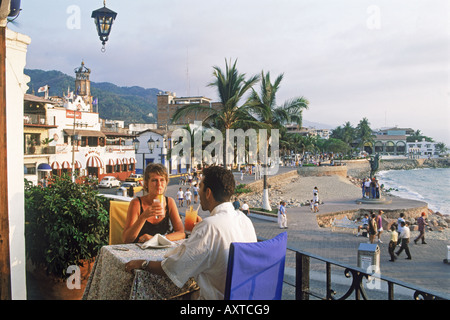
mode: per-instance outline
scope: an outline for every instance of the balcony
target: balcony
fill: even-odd
[[[27,126],[37,126],[41,127],[42,126],[49,126],[56,127],[55,124],[49,124],[46,119],[46,116],[43,114],[29,114],[25,113],[24,116],[24,125]]]
[[[54,146],[36,146],[30,147],[32,146],[27,146],[24,151],[24,155],[41,155],[52,154],[56,154],[56,147]]]

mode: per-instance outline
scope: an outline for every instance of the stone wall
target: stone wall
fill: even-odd
[[[336,175],[340,176],[347,177],[347,166],[345,165],[339,166],[321,165],[323,166],[306,166],[300,167],[297,169],[298,175],[303,176],[323,176]]]
[[[287,172],[273,176],[268,176],[267,180],[269,185],[277,185],[281,183],[283,183],[290,179],[297,177],[298,175],[296,170],[292,170],[292,171]],[[249,183],[245,186],[253,191],[251,192],[261,192],[263,189],[263,179],[259,179],[254,182],[250,183]]]

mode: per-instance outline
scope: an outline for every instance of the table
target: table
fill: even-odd
[[[122,244],[118,245],[111,245],[102,247],[99,254],[96,259],[93,269],[89,277],[82,300],[154,300],[182,299],[183,295],[197,290],[198,286],[192,277],[180,290],[168,277],[156,275],[140,269],[134,270],[133,274],[129,272],[125,271],[125,264],[131,260],[142,259],[156,261],[160,261],[164,259],[164,255],[174,248],[148,249],[141,249],[137,244]],[[184,240],[175,241],[178,245]]]

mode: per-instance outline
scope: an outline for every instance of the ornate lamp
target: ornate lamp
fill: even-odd
[[[151,153],[153,153],[153,149],[155,148],[155,142],[152,138],[151,136],[150,138],[147,142],[148,147]]]
[[[132,143],[135,150],[135,152],[137,152],[139,148],[140,142],[136,137],[135,139],[133,139]]]
[[[99,37],[102,42],[103,47],[102,48],[102,52],[106,51],[105,50],[105,44],[108,39],[111,29],[113,22],[117,15],[117,13],[107,8],[106,7],[106,0],[103,0],[104,7],[93,11],[91,17],[94,19]]]

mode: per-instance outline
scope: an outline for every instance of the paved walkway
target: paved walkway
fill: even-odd
[[[353,266],[357,266],[357,256],[360,243],[368,242],[368,238],[358,237],[349,232],[333,232],[328,228],[322,228],[318,226],[315,214],[310,211],[309,207],[287,208],[288,230],[279,229],[275,219],[255,214],[250,214],[258,236],[269,239],[284,231],[288,232],[288,247],[297,249]],[[427,239],[427,245],[416,244],[411,240],[410,249],[413,260],[404,260],[406,256],[403,252],[395,262],[389,262],[388,245],[390,236],[388,232],[384,232],[381,238],[383,242],[379,244],[380,250],[380,275],[395,279],[446,295],[450,300],[450,264],[444,264],[443,259],[447,258],[447,245],[450,245],[450,238],[446,241]],[[383,204],[376,208],[363,204],[359,205],[353,200],[344,200],[340,202],[328,203],[320,206],[320,214],[328,212],[336,212],[355,208],[382,209],[407,208],[416,205],[420,207],[423,203],[402,199],[398,199],[389,204]],[[295,253],[287,253],[286,272],[291,274],[295,266]],[[324,269],[324,264],[311,261],[311,271],[321,273]],[[240,181],[240,173],[235,173],[236,183],[247,183],[254,181],[254,177],[244,176],[244,180]],[[176,192],[180,186],[172,185],[168,189],[168,195],[176,198]],[[339,276],[344,276],[344,270],[331,270]],[[282,173],[293,169],[285,168],[278,173]],[[200,211],[200,216],[207,216],[208,213]],[[412,232],[411,238],[416,236],[418,232]],[[179,208],[183,215],[185,208]],[[181,186],[184,190],[188,186]],[[393,289],[396,293],[398,287]],[[199,204],[193,204],[196,208]]]

